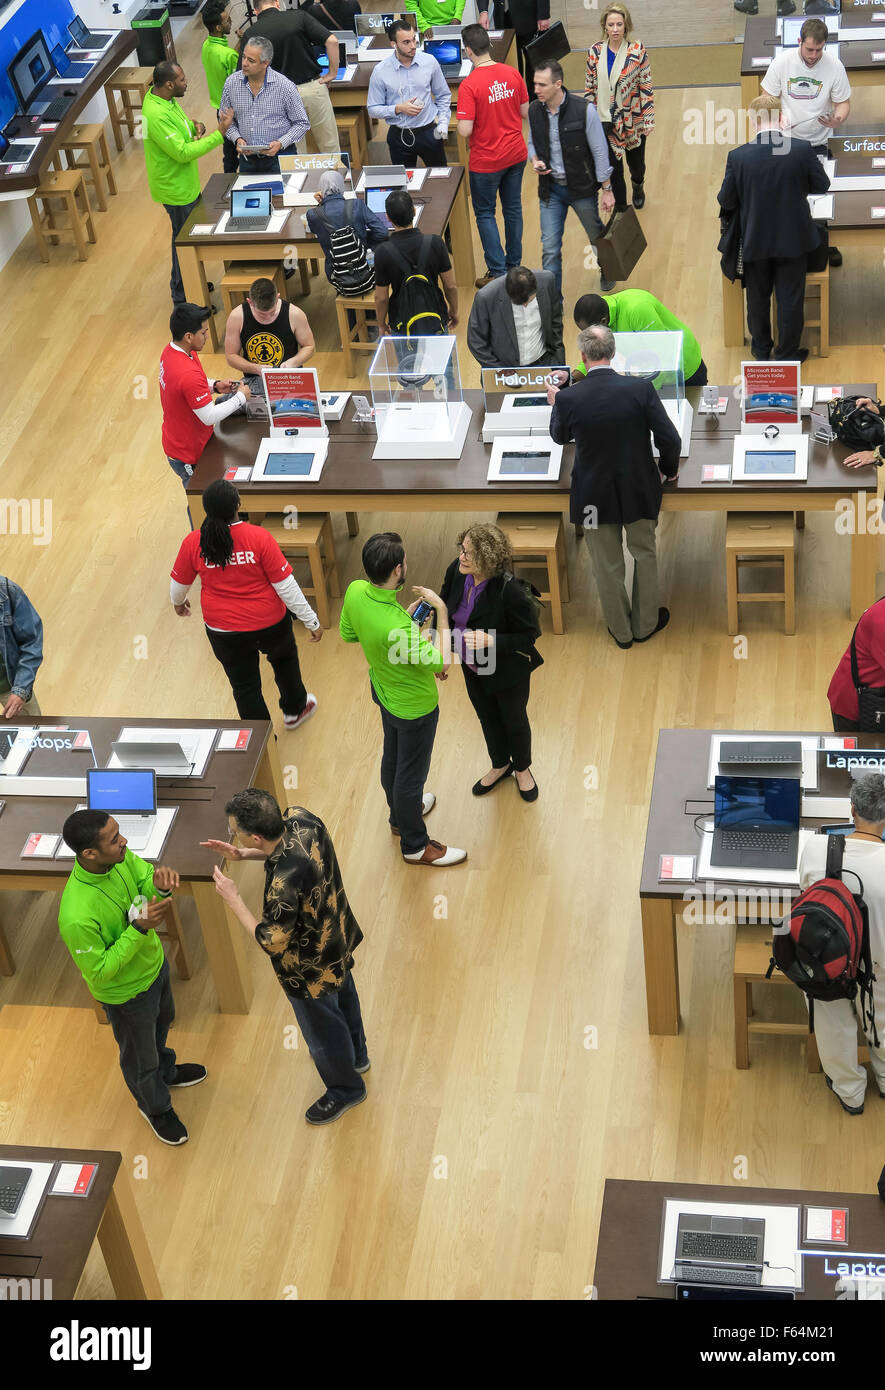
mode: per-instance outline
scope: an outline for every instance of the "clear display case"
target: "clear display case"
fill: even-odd
[[[682,364],[683,334],[678,332],[660,332],[614,333],[616,352],[612,367],[622,374],[651,380],[667,413],[680,433],[682,444],[681,455],[688,456],[691,433],[693,411],[685,396],[684,372]]]
[[[457,459],[461,455],[472,413],[463,399],[455,336],[441,336],[408,338],[387,336],[380,340],[369,370],[369,380],[375,415],[378,442],[373,454],[374,459]]]
[[[499,434],[514,435],[548,434],[551,408],[547,401],[547,390],[550,385],[566,385],[570,377],[570,369],[564,365],[560,367],[491,367],[482,369],[481,378],[485,411],[482,434],[484,442],[492,442]]]

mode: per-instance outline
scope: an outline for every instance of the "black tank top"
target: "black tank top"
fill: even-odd
[[[282,299],[277,317],[271,322],[266,324],[258,323],[247,299],[242,303],[243,319],[240,343],[242,356],[249,362],[258,366],[279,367],[283,362],[296,355],[299,350],[299,345],[295,334],[290,327],[289,316],[290,304]]]

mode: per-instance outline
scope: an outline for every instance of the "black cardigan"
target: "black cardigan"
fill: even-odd
[[[495,632],[495,670],[482,674],[489,690],[505,689],[517,683],[544,662],[534,644],[540,633],[535,613],[522,585],[508,573],[492,577],[479,595],[466,625],[469,629]],[[461,602],[466,576],[461,573],[456,558],[446,572],[440,592],[440,596],[451,614]]]

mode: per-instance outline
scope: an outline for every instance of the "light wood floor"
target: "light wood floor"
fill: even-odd
[[[99,1028],[56,928],[53,896],[8,896],[0,906],[20,970],[0,985],[0,1142],[122,1149],[167,1298],[279,1298],[294,1285],[301,1298],[581,1298],[591,1281],[603,1178],[611,1176],[730,1183],[741,1155],[752,1184],[871,1190],[882,1162],[883,1108],[872,1089],[864,1118],[846,1117],[819,1077],[806,1076],[796,1040],[756,1041],[749,1072],[733,1069],[729,928],[681,929],[683,1031],[677,1039],[647,1037],[637,887],[658,727],[825,728],[827,682],[849,637],[847,547],[826,517],[811,514],[799,544],[797,636],[780,635],[777,610],[745,613],[749,658],[736,662],[725,625],[723,521],[666,515],[659,530],[663,585],[674,619],[654,643],[622,654],[605,635],[584,552],[568,539],[572,590],[564,637],[545,629],[531,703],[540,801],[525,806],[511,783],[478,803],[468,790],[487,762],[458,674],[442,689],[442,717],[429,784],[439,797],[432,834],[470,848],[467,866],[435,874],[406,870],[388,833],[377,771],[380,731],[361,655],[328,632],[319,647],[299,643],[310,688],[319,694],[319,714],[298,734],[278,734],[293,795],[328,821],[365,940],[355,967],[373,1063],[368,1103],[326,1131],[307,1128],[302,1113],[321,1091],[307,1052],[285,1048],[292,1017],[263,953],[252,950],[255,1002],[248,1018],[220,1016],[190,903],[183,910],[197,973],[175,987],[177,1053],[209,1066],[208,1083],[179,1097],[191,1142],[175,1154],[153,1139],[121,1082],[111,1030]],[[160,450],[156,363],[167,336],[168,226],[147,196],[140,145],[132,141],[115,163],[122,193],[97,220],[99,242],[83,266],[63,247],[43,267],[29,239],[0,276],[5,325],[1,341],[3,497],[52,499],[52,544],[4,536],[1,569],[24,585],[46,623],[38,697],[50,714],[233,717],[231,694],[198,622],[176,620],[168,603],[168,572],[185,527],[183,495]],[[683,144],[683,111],[709,100],[735,107],[738,91],[664,92],[648,159],[647,252],[632,282],[652,289],[697,331],[714,381],[731,382],[743,354],[722,349],[715,198],[727,149]],[[828,362],[809,361],[809,381],[877,380],[884,304],[877,245],[833,273],[833,350]],[[439,584],[462,518],[363,516],[361,534],[401,524],[415,581]],[[305,305],[317,332],[320,380],[343,387],[330,292],[317,284]],[[575,222],[567,234],[566,310],[599,280],[583,267],[583,236]],[[195,24],[178,50],[192,81],[185,107],[208,120]],[[525,263],[539,265],[537,206],[527,174]],[[91,1257],[80,1296],[113,1296],[100,1255]],[[359,575],[359,548],[335,521],[345,578]],[[259,874],[245,874],[247,898],[259,907]],[[598,789],[584,790],[589,767],[598,769]],[[465,381],[478,378],[462,352]]]

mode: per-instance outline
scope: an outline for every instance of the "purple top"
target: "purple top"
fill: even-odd
[[[467,575],[461,600],[458,606],[450,615],[450,620],[453,642],[453,649],[461,661],[473,672],[477,672],[476,664],[464,656],[463,630],[472,613],[477,598],[487,585],[488,579],[477,583],[473,575]]]

